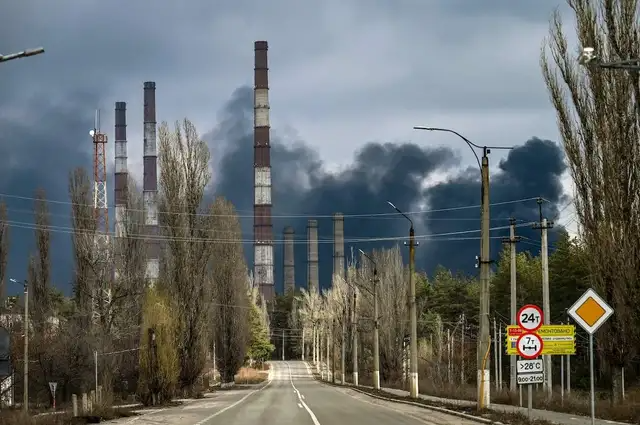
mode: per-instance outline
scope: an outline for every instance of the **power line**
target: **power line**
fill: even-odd
[[[160,236],[152,236],[141,234],[129,234],[122,239],[170,241],[198,242],[207,243],[253,243],[254,239],[234,238],[219,238],[215,237],[211,238],[179,236],[172,236],[168,235]],[[96,234],[95,230],[85,229],[76,229],[66,226],[42,225],[33,223],[8,220],[3,222],[11,227],[28,229],[33,230],[43,230],[55,233],[92,236]],[[442,241],[448,240],[444,237],[463,235],[474,233],[479,233],[480,229],[471,229],[466,230],[434,234],[415,235],[415,239],[425,240]],[[401,241],[409,238],[405,235],[399,235],[388,237],[374,237],[346,238],[344,243],[363,243],[387,241]],[[500,230],[506,230],[510,226],[499,226],[489,229],[493,231]],[[303,239],[291,241],[295,244],[306,244],[308,240]],[[318,240],[318,243],[334,243],[332,239]],[[287,241],[282,240],[273,240],[274,244],[283,244]],[[515,226],[518,227],[528,226],[532,223],[522,223]],[[108,235],[115,237],[115,232],[108,232]]]
[[[35,201],[44,201],[48,203],[55,204],[78,206],[82,207],[93,208],[93,204],[87,204],[75,203],[68,201],[62,201],[43,198],[38,198],[0,193],[0,198],[8,198]],[[406,215],[415,215],[428,214],[438,212],[446,212],[480,208],[481,204],[424,210],[405,212]],[[398,212],[389,212],[387,213],[346,214],[342,215],[346,218],[385,217],[401,216]],[[284,214],[280,215],[272,215],[272,218],[332,218],[334,215],[300,214]],[[254,218],[253,214],[248,215],[236,214],[221,214],[197,213],[196,216],[205,217],[225,217]],[[512,204],[541,199],[540,197],[530,197],[514,200],[491,203],[490,206],[496,206]],[[193,215],[188,212],[157,211],[159,215]],[[128,209],[128,211],[142,212],[145,210],[139,209]],[[543,201],[550,202],[544,198]]]

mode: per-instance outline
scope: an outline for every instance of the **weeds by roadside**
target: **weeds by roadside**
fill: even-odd
[[[110,420],[135,416],[138,415],[131,408],[120,408],[98,407],[91,414],[74,417],[69,413],[56,413],[33,416],[28,415],[19,410],[5,410],[0,412],[0,423],[3,425],[80,425],[94,423],[98,423]]]
[[[234,380],[236,384],[245,385],[255,384],[259,384],[265,382],[268,378],[268,372],[255,369],[251,368],[246,368],[242,367],[236,375]]]
[[[551,401],[543,391],[534,391],[533,408],[538,409],[584,416],[590,416],[590,403],[588,394],[574,390],[570,394],[566,394],[562,400],[559,393],[555,392]],[[628,390],[626,396],[625,403],[614,405],[606,398],[608,394],[601,394],[596,400],[596,417],[602,419],[636,424],[640,422],[640,390]],[[474,385],[463,386],[459,385],[448,385],[441,382],[439,384],[426,379],[420,381],[419,385],[421,394],[448,399],[464,400],[475,402],[477,389]],[[491,399],[492,404],[498,404],[520,406],[519,392],[512,393],[506,389],[499,391],[492,388]],[[391,382],[383,382],[381,386],[389,388],[408,390],[401,380]],[[370,376],[361,375],[359,382],[362,385],[372,386],[373,382]],[[526,393],[523,393],[523,402],[526,407]],[[350,381],[349,376],[346,381]]]

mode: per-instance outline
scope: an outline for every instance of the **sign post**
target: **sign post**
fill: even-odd
[[[544,374],[543,361],[537,357],[541,355],[544,347],[544,343],[542,337],[536,333],[543,324],[543,313],[541,308],[535,305],[529,304],[521,307],[517,314],[517,323],[522,333],[518,337],[515,345],[518,354],[523,360],[517,361],[517,383],[520,385],[527,385],[528,407],[528,416],[531,420],[533,400],[532,385],[540,383],[544,383]]]
[[[56,395],[55,397],[57,386],[57,382],[49,382],[49,388],[51,392],[53,401],[53,410],[57,409],[56,408]]]
[[[585,331],[589,333],[590,382],[591,424],[595,425],[595,400],[594,375],[593,335],[601,325],[605,323],[614,311],[594,290],[588,289],[573,305],[567,312]]]

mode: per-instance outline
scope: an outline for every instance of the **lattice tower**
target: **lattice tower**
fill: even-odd
[[[98,276],[98,283],[102,286],[108,281],[106,273],[110,250],[109,239],[108,205],[106,152],[107,136],[100,131],[99,112],[96,112],[96,118],[94,128],[90,133],[94,147],[94,159],[93,163],[94,179],[94,188],[93,192],[94,202],[94,214],[96,222],[96,228],[94,238],[94,257],[100,264],[98,268],[103,272],[103,276]],[[95,322],[99,317],[101,311],[107,311],[104,307],[108,308],[111,302],[111,289],[108,287],[102,287],[94,288],[92,296],[93,317]],[[104,308],[99,308],[101,303]]]

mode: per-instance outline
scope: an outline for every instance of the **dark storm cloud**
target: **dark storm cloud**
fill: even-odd
[[[34,249],[33,218],[33,200],[27,198],[34,196],[36,189],[41,188],[45,190],[47,199],[58,201],[49,205],[54,231],[51,238],[52,250],[51,255],[53,284],[68,293],[72,269],[72,260],[70,236],[68,232],[70,225],[70,210],[67,189],[69,171],[78,166],[92,167],[90,153],[92,147],[88,134],[92,121],[93,107],[98,103],[95,95],[85,92],[77,92],[61,98],[55,98],[38,96],[15,107],[0,100],[0,193],[8,208],[9,220],[14,224],[10,231],[11,240],[7,278],[25,279],[29,254]],[[19,289],[9,283],[8,292],[14,292]]]
[[[296,233],[296,282],[306,282],[306,227],[308,218],[317,218],[319,223],[321,286],[328,287],[332,269],[332,223],[330,215],[338,211],[345,214],[345,237],[347,256],[351,247],[367,250],[396,243],[392,241],[355,242],[362,238],[391,238],[406,234],[408,224],[401,218],[385,216],[369,217],[350,217],[348,215],[390,213],[386,200],[391,200],[404,210],[416,210],[418,203],[427,200],[429,209],[474,205],[478,203],[480,191],[477,169],[465,170],[450,180],[425,190],[420,184],[435,172],[447,170],[458,164],[456,153],[447,148],[422,148],[414,144],[369,143],[357,151],[350,166],[336,173],[329,173],[312,148],[301,144],[291,147],[283,145],[277,138],[277,131],[272,131],[272,150],[273,203],[276,274],[276,286],[281,291],[282,233],[284,226],[293,226]],[[218,156],[216,194],[225,196],[235,204],[241,215],[245,241],[252,239],[253,177],[252,91],[247,87],[236,91],[224,111],[222,124],[207,137]],[[556,218],[562,194],[560,178],[565,166],[558,146],[552,142],[534,139],[513,150],[500,165],[500,172],[492,178],[491,199],[496,202],[541,196],[551,202],[544,211],[549,218]],[[474,259],[479,243],[473,240],[432,242],[424,240],[416,258],[418,267],[431,271],[439,263],[456,270],[471,272],[474,268]],[[479,223],[479,207],[468,211],[414,215],[418,234],[428,231],[432,234],[478,229]],[[534,200],[526,204],[510,204],[493,207],[494,221],[506,225],[511,215],[523,220],[537,220],[537,206]],[[251,245],[246,245],[248,261],[252,261]],[[464,236],[477,237],[474,233]]]

